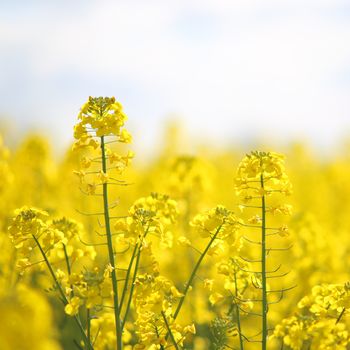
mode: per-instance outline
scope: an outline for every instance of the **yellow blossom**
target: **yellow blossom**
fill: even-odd
[[[81,301],[79,297],[73,297],[70,301],[65,307],[65,311],[67,315],[73,316],[77,314],[79,310],[80,304],[81,306]]]

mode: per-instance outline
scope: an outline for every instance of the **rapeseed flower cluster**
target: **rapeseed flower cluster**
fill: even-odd
[[[277,325],[274,331],[274,337],[278,338],[282,338],[283,343],[295,350],[301,350],[306,344],[311,349],[347,349],[350,342],[350,334],[344,321],[350,305],[350,286],[348,282],[344,284],[324,284],[313,287],[311,294],[304,297],[300,300],[297,306],[298,310],[293,316],[283,319],[281,323]]]
[[[77,141],[74,145],[75,148],[90,146],[97,149],[98,143],[94,138],[94,136],[98,137],[111,136],[116,136],[120,142],[131,143],[132,138],[129,132],[123,127],[127,118],[120,103],[116,101],[114,97],[110,98],[106,97],[107,98],[99,97],[97,98],[89,97],[89,99],[82,107],[78,117],[80,121],[74,128],[74,136]]]

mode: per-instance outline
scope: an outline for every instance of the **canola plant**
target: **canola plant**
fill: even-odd
[[[336,158],[321,161],[302,145],[294,145],[287,150],[287,160],[281,154],[266,150],[239,154],[241,150],[201,152],[196,156],[184,154],[173,145],[165,145],[158,158],[141,167],[132,163],[136,154],[129,148],[133,138],[124,126],[128,118],[115,98],[90,97],[82,107],[74,131],[75,142],[62,161],[54,160],[45,136],[29,136],[17,147],[11,150],[0,142],[0,212],[1,222],[0,247],[0,310],[3,320],[0,330],[0,349],[86,349],[90,350],[173,349],[294,349],[349,349],[350,265],[349,219],[350,193],[350,153],[346,150]]]

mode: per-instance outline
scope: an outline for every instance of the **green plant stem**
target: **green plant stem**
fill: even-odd
[[[32,236],[33,238],[40,251],[52,277],[59,292],[62,299],[63,304],[65,305],[69,304],[69,303],[65,295],[61,285],[58,280],[48,259],[40,243],[37,238],[33,235]],[[93,350],[93,347],[87,337],[83,327],[80,321],[77,316],[75,314],[74,319],[80,331],[83,338],[83,341],[87,349],[92,350]]]
[[[135,267],[131,284],[129,297],[128,300],[125,312],[123,321],[122,322],[122,331],[124,328],[125,324],[127,320],[128,314],[130,310],[133,295],[135,284],[136,279],[139,266],[143,241],[146,237],[148,233],[149,229],[149,226],[148,226],[143,236],[142,237],[138,246],[136,258]]]
[[[346,309],[344,306],[341,312],[336,320],[335,324],[338,324],[340,321],[346,310]]]
[[[136,259],[135,267],[131,285],[130,290],[130,292],[126,306],[126,308],[124,316],[122,323],[122,330],[123,330],[127,320],[128,315],[130,310],[132,299],[133,294],[134,290],[135,282],[137,276],[137,272],[139,264],[141,253],[140,247],[139,247]]]
[[[63,243],[62,242],[64,252],[65,258],[67,269],[68,274],[70,277],[71,273],[71,268],[68,255],[66,247],[67,246]]]
[[[262,209],[261,214],[262,214],[261,237],[261,262],[262,284],[262,350],[267,350],[267,333],[268,332],[267,321],[268,305],[267,298],[266,275],[266,209],[265,196],[263,193],[262,198]],[[264,178],[262,173],[260,176],[260,181],[261,189],[264,190]]]
[[[65,258],[67,269],[68,274],[70,277],[71,273],[71,268],[68,255],[66,247],[67,246],[63,243],[62,242]],[[70,288],[71,288],[71,292],[70,294],[72,298],[74,295],[73,285],[71,283]]]
[[[164,311],[161,311],[162,316],[167,329],[168,334],[169,334],[172,341],[176,350],[179,350],[179,347],[177,343],[171,330],[165,315]]]
[[[177,317],[181,309],[184,302],[186,296],[190,288],[198,270],[203,260],[211,246],[215,240],[223,225],[222,223],[217,229],[203,252],[197,261],[197,262],[191,274],[189,279],[186,284],[185,289],[173,316],[174,322]]]
[[[90,343],[91,343],[91,326],[90,309],[88,308],[86,309],[87,313],[86,312],[87,320],[87,337]]]
[[[240,311],[238,305],[235,305],[237,322],[237,326],[239,334],[240,346],[240,350],[244,350],[244,346],[242,332],[241,328]],[[238,297],[237,280],[236,271],[234,274],[235,290],[235,294],[236,298]]]
[[[138,243],[136,243],[134,248],[131,259],[130,260],[126,275],[124,286],[120,302],[119,311],[120,315],[122,311],[122,309],[123,303],[125,298],[128,287],[129,280],[132,267],[134,261],[136,256],[136,253],[138,249]]]
[[[111,273],[113,293],[114,313],[115,317],[115,321],[117,344],[117,350],[122,350],[123,346],[122,339],[122,331],[120,315],[119,310],[118,289],[116,272],[116,268],[114,256],[114,252],[112,240],[112,236],[110,226],[110,222],[108,200],[108,190],[107,183],[103,183],[103,199],[104,211],[105,225],[107,241],[109,258],[109,262],[112,269]],[[101,138],[102,165],[102,170],[105,174],[107,171],[106,159],[105,148],[105,143],[103,135]]]

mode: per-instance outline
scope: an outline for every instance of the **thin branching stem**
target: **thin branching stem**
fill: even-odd
[[[54,271],[48,259],[46,254],[37,238],[32,233],[32,236],[41,253],[49,271],[59,293],[61,297],[61,299],[64,305],[70,304],[69,303],[61,285],[58,280]],[[83,341],[85,345],[88,350],[93,350],[93,347],[88,339],[83,327],[80,321],[77,316],[75,314],[74,319],[79,329],[83,339]]]
[[[176,350],[179,350],[179,347],[171,330],[165,314],[164,311],[161,311],[161,312],[164,322],[165,323],[168,334],[169,334],[172,341]]]
[[[107,183],[103,183],[103,199],[104,211],[105,227],[108,247],[109,261],[112,269],[111,273],[113,292],[113,299],[114,307],[115,321],[117,344],[117,350],[121,350],[123,346],[122,339],[122,331],[120,315],[119,310],[118,289],[116,271],[116,266],[114,256],[114,251],[113,247],[111,231],[110,226],[109,209],[108,200],[108,187]],[[104,135],[101,138],[102,164],[102,170],[105,174],[107,169],[106,160],[105,148],[104,139]]]
[[[267,336],[268,332],[267,321],[268,306],[267,297],[266,269],[266,209],[265,196],[263,193],[261,202],[262,206],[261,212],[262,216],[261,233],[261,266],[262,288],[262,350],[267,350]],[[261,173],[260,178],[261,189],[264,190],[264,177]]]
[[[186,284],[185,289],[173,316],[174,320],[176,319],[181,309],[184,302],[186,296],[190,288],[198,270],[203,260],[211,246],[217,237],[223,225],[222,223],[217,229],[203,252],[197,261],[197,262]]]
[[[149,225],[140,239],[137,250],[135,266],[133,276],[131,283],[130,291],[128,300],[126,306],[126,308],[124,316],[122,323],[122,329],[123,331],[130,309],[133,295],[135,286],[135,282],[137,277],[137,273],[138,273],[142,247],[143,243],[143,241],[146,237],[149,231]]]
[[[237,325],[239,335],[240,345],[240,350],[244,350],[244,345],[242,333],[240,315],[240,310],[237,304],[235,306],[236,311]],[[234,275],[235,289],[235,296],[238,297],[237,280],[237,275],[235,271]]]
[[[66,265],[67,269],[68,275],[71,276],[71,263],[70,265],[69,257],[67,252],[66,245],[63,243],[62,242],[64,252]],[[74,291],[73,284],[70,285],[71,291],[71,293],[70,294],[72,298],[74,295]]]
[[[86,310],[87,322],[86,320],[87,324],[87,337],[90,343],[91,343],[91,323],[90,310],[88,307]]]
[[[344,306],[338,317],[336,320],[335,324],[338,324],[340,321],[346,310],[346,309]]]
[[[133,263],[135,259],[137,250],[138,248],[138,243],[136,243],[134,248],[131,259],[130,260],[126,275],[125,280],[124,286],[120,302],[119,312],[121,313],[124,300],[127,292],[129,281],[130,276]]]

